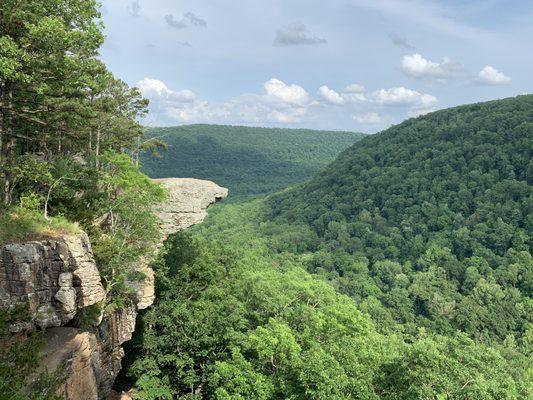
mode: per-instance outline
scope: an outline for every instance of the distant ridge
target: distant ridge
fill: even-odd
[[[335,158],[342,151],[364,136],[360,133],[333,131],[319,131],[302,129],[261,128],[237,126],[205,125],[190,125],[165,128],[148,128],[147,137],[162,137],[169,145],[168,150],[163,152],[161,159],[143,156],[143,171],[155,179],[173,176],[188,177],[212,180],[229,189],[230,193],[230,200],[253,197],[279,191],[291,185],[306,181]]]

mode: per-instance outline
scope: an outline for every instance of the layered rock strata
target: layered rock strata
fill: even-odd
[[[13,325],[10,329],[14,332],[36,328],[44,329],[64,325],[73,319],[79,309],[95,304],[103,300],[105,294],[100,275],[93,257],[88,238],[84,232],[77,235],[64,236],[60,239],[51,239],[6,245],[0,248],[0,308],[10,308],[27,305],[32,321]]]

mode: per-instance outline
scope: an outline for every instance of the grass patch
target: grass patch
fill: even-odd
[[[36,240],[44,238],[57,238],[66,235],[80,233],[81,230],[77,224],[69,221],[63,217],[59,216],[53,217],[46,219],[41,212],[20,207],[14,207],[0,212],[0,245],[30,240]]]

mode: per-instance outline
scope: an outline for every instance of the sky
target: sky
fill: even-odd
[[[100,55],[116,76],[139,88],[150,101],[150,113],[144,123],[153,127],[203,123],[360,131],[372,134],[409,118],[452,106],[513,96],[533,92],[533,0],[193,0],[102,0],[102,13],[107,38]]]

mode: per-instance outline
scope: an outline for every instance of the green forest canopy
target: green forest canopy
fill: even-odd
[[[343,150],[365,135],[352,132],[322,131],[299,129],[287,129],[208,125],[191,125],[167,128],[149,128],[145,140],[155,138],[164,140],[168,145],[168,150],[160,152],[161,158],[153,158],[147,152],[143,158],[143,170],[150,176],[155,178],[172,177],[192,177],[211,180],[229,189],[231,194],[230,200],[276,192],[294,184],[306,181],[332,161]]]
[[[134,342],[126,370],[141,399],[202,398],[225,399],[519,399],[532,397],[533,311],[533,261],[531,256],[532,208],[533,95],[444,110],[406,122],[356,143],[310,182],[261,200],[218,208],[205,223],[185,236],[171,238],[156,270],[159,282],[157,303],[143,316],[140,326],[142,340]]]
[[[533,281],[532,247],[533,215],[533,95],[447,109],[410,120],[376,135],[366,138],[346,151],[324,171],[307,184],[272,197],[269,201],[269,216],[281,224],[301,227],[301,241],[280,246],[291,251],[314,253],[309,265],[311,270],[327,272],[342,291],[361,301],[376,296],[394,319],[412,327],[425,326],[439,332],[448,333],[459,329],[482,341],[503,340],[510,335],[517,339],[523,336],[531,322]],[[370,269],[358,271],[352,264],[361,264],[361,259]]]

